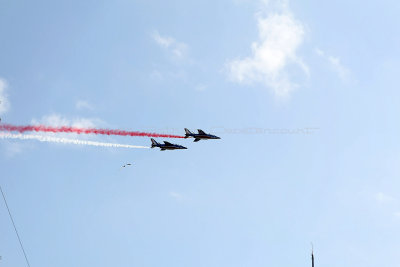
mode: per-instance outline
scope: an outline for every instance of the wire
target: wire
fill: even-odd
[[[25,257],[26,262],[28,266],[29,267],[30,267],[30,263],[29,262],[23,246],[21,239],[19,235],[15,224],[11,213],[6,200],[5,196],[1,187],[0,185],[0,190],[2,194],[5,204],[9,214],[11,220],[16,234],[18,238],[22,251]]]

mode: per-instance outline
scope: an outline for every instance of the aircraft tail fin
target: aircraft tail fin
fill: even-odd
[[[191,130],[188,130],[187,128],[183,129],[185,130],[186,135],[189,135],[193,133],[189,131]]]
[[[151,137],[151,141],[152,143],[151,148],[157,147],[157,145],[160,145],[152,138]]]

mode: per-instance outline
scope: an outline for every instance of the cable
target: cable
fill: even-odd
[[[18,238],[22,251],[25,257],[26,262],[28,266],[29,267],[30,267],[30,265],[26,254],[20,237],[18,233],[17,229],[12,216],[6,200],[5,196],[1,187],[0,185],[0,190],[2,194],[5,204],[9,214],[11,220],[16,234]]]

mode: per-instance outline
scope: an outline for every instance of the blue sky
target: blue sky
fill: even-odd
[[[18,124],[36,123],[156,131],[183,134],[183,128],[200,129],[219,135],[222,139],[194,143],[190,140],[169,140],[189,147],[184,151],[165,151],[64,145],[34,141],[0,139],[0,179],[32,266],[290,266],[310,266],[310,242],[314,243],[317,266],[398,266],[400,214],[399,93],[397,82],[400,72],[400,36],[398,32],[400,4],[395,1],[264,1],[236,0],[210,1],[0,1],[0,115],[3,122]],[[0,265],[17,267],[26,265],[6,210],[0,207]],[[149,138],[63,135],[67,138],[138,145],[149,145]],[[119,168],[128,161],[133,163],[132,168]]]

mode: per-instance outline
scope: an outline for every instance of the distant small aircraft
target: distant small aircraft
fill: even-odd
[[[152,138],[151,137],[151,141],[152,143],[151,148],[158,147],[162,150],[160,151],[169,150],[184,149],[188,149],[186,147],[179,145],[170,143],[166,141],[164,141],[164,144],[161,144],[157,142]]]
[[[133,165],[130,163],[128,163],[122,166],[122,168],[124,168],[128,166],[129,166]]]
[[[191,131],[186,128],[185,129],[185,138],[187,138],[191,137],[195,138],[194,142],[197,142],[203,139],[205,140],[210,139],[221,139],[220,137],[213,135],[205,133],[203,130],[199,129],[197,134],[195,133],[189,132]]]

